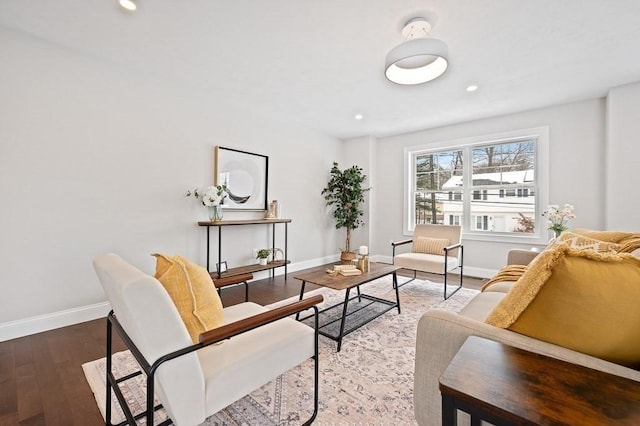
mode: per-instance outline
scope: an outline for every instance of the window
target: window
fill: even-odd
[[[474,223],[475,227],[474,229],[479,230],[488,230],[489,228],[489,219],[487,215],[482,215],[484,216],[475,216],[474,219],[475,219]]]
[[[478,190],[474,190],[473,193],[473,199],[476,200],[487,200],[487,196],[488,192],[487,190],[481,190],[483,191]]]
[[[463,228],[463,237],[475,239],[531,238],[530,242],[547,240],[544,227],[539,226],[542,208],[547,205],[547,169],[541,165],[547,163],[548,128],[539,128],[504,134],[442,143],[426,146],[406,148],[407,168],[406,180],[408,200],[405,228],[409,234],[417,223],[460,224]]]
[[[423,223],[442,224],[445,216],[441,207],[444,202],[448,205],[453,206],[457,205],[462,206],[463,193],[459,188],[463,183],[456,180],[462,176],[461,151],[454,150],[452,151],[443,151],[418,154],[414,157],[414,164],[416,187],[414,195],[414,224]],[[448,182],[449,186],[445,187]]]
[[[448,193],[448,197],[450,201],[455,200],[455,201],[459,201],[462,200],[462,193],[459,191],[454,192],[450,191]]]

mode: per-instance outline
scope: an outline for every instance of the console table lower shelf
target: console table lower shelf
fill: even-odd
[[[231,268],[224,272],[220,273],[214,271],[210,271],[210,274],[213,279],[220,278],[225,278],[238,275],[242,275],[267,270],[272,270],[276,268],[282,267],[290,263],[290,259],[286,261],[278,260],[269,262],[266,265],[254,264]]]
[[[319,286],[339,290],[345,290],[345,299],[341,302],[323,309],[319,311],[319,333],[324,336],[337,342],[337,351],[340,351],[343,337],[396,307],[400,314],[400,302],[397,284],[396,272],[398,268],[392,265],[376,264],[372,262],[370,271],[356,276],[330,276],[323,270],[296,275],[294,278],[302,280],[300,295],[300,300],[302,300],[306,283],[308,282]],[[392,283],[396,296],[396,302],[361,293],[360,286],[374,280],[392,274]],[[313,320],[313,316],[300,318],[299,313],[296,318],[310,325]],[[355,287],[356,295],[351,297],[351,291]]]

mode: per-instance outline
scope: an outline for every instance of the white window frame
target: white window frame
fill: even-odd
[[[535,170],[536,184],[534,189],[535,195],[536,228],[533,234],[507,232],[503,233],[491,231],[476,231],[472,228],[471,208],[472,194],[470,173],[464,173],[465,182],[463,199],[462,238],[467,240],[490,241],[530,244],[544,244],[548,242],[549,234],[544,223],[541,213],[548,204],[549,188],[549,126],[543,126],[534,128],[524,129],[473,137],[436,142],[423,145],[404,147],[404,184],[403,229],[405,235],[413,235],[415,209],[413,196],[415,185],[415,157],[419,154],[447,150],[465,149],[477,146],[505,143],[527,139],[534,139],[536,152],[535,163]],[[465,158],[465,167],[470,162]]]

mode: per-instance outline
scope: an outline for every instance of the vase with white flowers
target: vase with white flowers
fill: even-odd
[[[546,210],[542,214],[542,216],[548,218],[549,223],[548,229],[554,232],[554,237],[556,238],[563,232],[569,229],[568,224],[569,220],[573,219],[577,216],[573,212],[574,208],[571,204],[566,204],[561,208],[557,205],[549,205]]]
[[[199,200],[203,206],[208,207],[209,219],[213,222],[220,221],[223,217],[223,213],[222,206],[225,200],[228,195],[228,191],[226,185],[219,185],[215,186],[209,186],[187,191],[186,197],[192,196]]]

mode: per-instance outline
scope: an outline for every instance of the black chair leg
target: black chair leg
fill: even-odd
[[[444,300],[446,300],[453,295],[462,288],[463,280],[462,269],[461,267],[460,274],[459,285],[457,286],[453,292],[448,295],[447,294],[447,278],[448,274],[446,271],[444,274]]]
[[[396,286],[399,288],[408,283],[411,282],[417,278],[417,271],[414,270],[413,272],[414,272],[413,278],[410,279],[406,281],[401,284],[395,284],[395,282],[393,288],[395,291]]]

